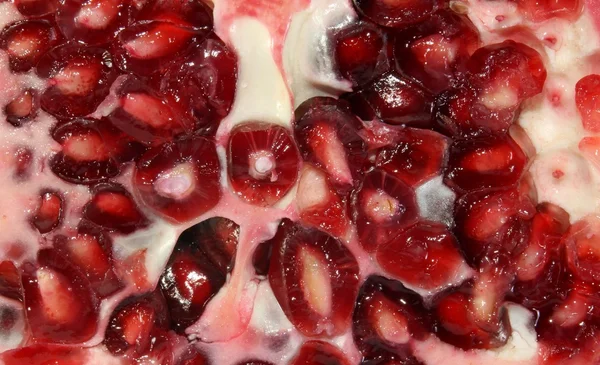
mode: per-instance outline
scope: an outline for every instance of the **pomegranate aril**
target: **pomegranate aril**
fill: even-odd
[[[420,126],[425,127],[431,125],[431,110],[433,98],[428,91],[413,81],[395,71],[390,71],[385,73],[360,89],[344,96],[351,106],[354,113],[366,121],[377,119],[389,124],[396,125],[405,124],[409,126]]]
[[[186,349],[174,364],[179,365],[208,365],[210,364],[208,360],[205,355],[200,352],[195,346],[192,345]]]
[[[162,92],[172,105],[176,105],[194,124],[193,129],[198,132],[205,135],[215,134],[221,120],[228,114],[232,106],[236,90],[237,72],[237,62],[235,54],[215,34],[211,34],[201,42],[194,44],[192,50],[179,62],[174,62],[162,73],[156,76],[157,88]]]
[[[127,355],[136,357],[146,354],[151,348],[162,334],[163,329],[168,329],[170,321],[167,313],[167,309],[163,298],[159,290],[142,296],[128,298],[117,307],[112,314],[107,327],[104,338],[104,343],[109,351],[113,354],[118,355]]]
[[[238,365],[275,365],[270,362],[263,361],[259,360],[247,360],[249,361],[244,361],[237,364]]]
[[[396,177],[412,187],[416,186],[424,182],[441,173],[447,162],[447,152],[450,141],[445,137],[435,132],[426,130],[410,128],[404,128],[394,137],[392,145],[383,147],[376,152],[376,166],[380,169]]]
[[[575,20],[582,12],[584,1],[578,0],[511,0],[517,3],[519,10],[522,11],[526,18],[534,22],[541,22],[553,18],[563,18],[571,20]]]
[[[289,362],[290,365],[350,365],[350,362],[345,357],[342,351],[334,345],[328,343],[323,341],[313,340],[305,342],[294,357]]]
[[[400,1],[378,0],[353,0],[355,7],[361,15],[384,27],[402,28],[425,20],[441,5],[442,1],[436,0],[412,0]]]
[[[164,21],[141,21],[126,28],[118,34],[114,52],[118,67],[125,72],[132,72],[141,76],[146,76],[157,72],[164,71],[170,61],[182,55],[197,38],[203,39],[207,34],[209,30],[195,30]]]
[[[231,133],[228,145],[228,174],[231,185],[236,194],[249,203],[262,206],[271,206],[278,202],[291,188],[297,179],[299,166],[299,154],[289,131],[284,127],[259,122],[244,124],[235,128]]]
[[[212,28],[213,23],[211,7],[203,0],[152,0],[144,3],[143,7],[135,16],[137,20],[158,20],[172,23],[187,27],[196,28]]]
[[[295,134],[303,159],[325,170],[334,184],[343,191],[348,191],[362,175],[362,170],[367,158],[367,144],[358,133],[363,127],[360,121],[350,112],[348,103],[328,97],[314,97],[301,104],[295,111]]]
[[[338,240],[321,231],[300,226],[287,219],[283,219],[274,238],[271,240],[273,247],[268,276],[276,298],[288,318],[303,335],[310,336],[319,336],[332,337],[344,332],[347,328],[353,305],[352,301],[358,291],[358,264],[350,251]]]
[[[14,158],[15,156],[14,165],[14,169],[13,176],[18,180],[23,180],[29,177],[30,171],[31,166],[33,161],[33,152],[29,148],[23,147],[17,147],[14,151]]]
[[[265,276],[268,274],[270,261],[271,259],[273,244],[269,241],[264,241],[259,244],[255,250],[253,254],[252,260],[253,266],[257,275]]]
[[[42,57],[37,66],[37,74],[41,77],[49,79],[50,86],[41,95],[40,103],[43,110],[59,118],[68,118],[84,116],[93,112],[109,93],[110,87],[116,76],[116,73],[110,53],[102,48],[81,46],[76,44],[67,44],[51,50]]]
[[[170,220],[178,222],[185,222],[200,216],[216,205],[221,198],[220,166],[214,142],[202,137],[185,138],[153,148],[146,152],[138,162],[133,176],[134,188],[143,202],[157,213]]]
[[[49,232],[56,228],[60,223],[63,212],[63,199],[58,193],[51,191],[41,192],[39,205],[35,215],[31,218],[31,222],[36,229],[41,233],[44,234]]]
[[[378,276],[370,276],[360,289],[353,316],[353,336],[359,350],[363,356],[363,361],[368,364],[387,363],[375,361],[379,359],[395,360],[402,364],[415,364],[419,363],[413,357],[409,342],[416,340],[424,340],[433,331],[435,323],[425,307],[419,295],[404,287],[401,283]]]
[[[34,344],[29,346],[23,347],[9,351],[3,353],[0,357],[5,365],[21,365],[25,364],[32,365],[46,365],[50,364],[63,365],[79,365],[86,362],[88,359],[84,351],[80,348],[38,344]]]
[[[109,230],[113,230],[125,234],[130,233],[148,225],[148,220],[139,209],[129,192],[122,186],[115,184],[101,184],[94,187],[92,194],[92,199],[88,202],[84,208],[83,216],[85,220],[98,226]]]
[[[202,314],[206,305],[225,283],[227,267],[221,267],[222,262],[213,262],[211,257],[205,250],[206,237],[202,236],[209,222],[203,222],[184,231],[180,237],[165,269],[160,279],[160,287],[166,299],[169,312],[173,322],[173,327],[178,333],[183,333],[185,329],[197,321]]]
[[[487,188],[496,188],[514,185],[521,177],[528,162],[528,158],[517,143],[508,135],[483,135],[479,137],[455,141],[450,149],[448,165],[445,182],[451,187],[461,192],[477,190]]]
[[[578,279],[591,283],[596,283],[600,282],[600,251],[598,244],[600,237],[600,217],[593,215],[588,215],[575,223],[571,226],[565,238],[565,244],[568,262],[568,266]]]
[[[38,342],[73,344],[85,342],[93,336],[97,328],[99,302],[91,289],[87,280],[80,276],[79,272],[53,256],[54,252],[43,250],[38,253],[39,268],[28,262],[22,268],[22,275],[24,294],[24,305],[26,309],[27,320],[34,339]],[[55,267],[48,266],[51,262]]]
[[[575,101],[578,109],[581,116],[584,129],[591,132],[600,132],[600,75],[592,74],[584,77],[577,82],[575,90]]]
[[[387,68],[388,59],[385,49],[387,41],[386,35],[376,26],[368,22],[360,21],[339,30],[333,36],[334,45],[333,52],[335,62],[338,70],[342,77],[346,78],[356,86],[360,86],[365,84],[372,80],[378,74]]]
[[[37,93],[32,90],[24,90],[22,93],[5,106],[4,111],[6,115],[6,120],[15,127],[21,127],[23,124],[32,120],[37,116],[38,106]]]
[[[375,170],[367,174],[363,182],[352,194],[352,213],[361,243],[367,251],[374,251],[380,245],[391,239],[407,226],[415,222],[419,213],[414,190],[410,187],[389,173],[379,170]]]
[[[9,54],[9,62],[11,70],[17,72],[25,72],[36,66],[41,57],[49,50],[60,42],[61,37],[54,23],[47,19],[30,19],[16,22],[6,27],[0,34],[0,48],[4,49]]]
[[[23,291],[21,281],[21,276],[19,271],[15,265],[12,261],[2,261],[0,264],[0,295],[4,297],[21,301],[23,300]]]
[[[127,2],[123,2],[119,0],[62,0],[56,15],[56,21],[62,32],[69,40],[91,44],[102,44],[112,41],[113,37],[126,26],[129,19],[130,11],[130,6]]]
[[[458,243],[454,237],[444,225],[431,222],[420,222],[405,230],[390,240],[379,245],[377,249],[376,258],[383,270],[392,277],[412,286],[427,290],[438,290],[452,284],[452,281],[459,277],[467,266],[459,250]]]
[[[455,79],[464,73],[466,62],[474,51],[479,47],[480,41],[478,31],[466,15],[460,15],[450,10],[443,9],[432,15],[428,21],[420,23],[403,31],[396,35],[395,42],[394,57],[401,70],[415,79],[421,82],[434,93],[438,93],[452,85]]]
[[[52,133],[54,139],[60,143],[63,147],[62,151],[54,155],[50,161],[50,166],[53,172],[62,179],[72,183],[81,184],[90,184],[116,176],[119,172],[119,168],[115,161],[111,159],[106,148],[105,142],[101,135],[94,126],[95,121],[80,119],[74,121],[59,125]]]

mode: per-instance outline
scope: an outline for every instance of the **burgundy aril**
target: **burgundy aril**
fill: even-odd
[[[300,156],[289,130],[284,127],[265,123],[256,122],[243,124],[235,128],[231,133],[228,145],[228,173],[230,184],[237,196],[249,203],[264,206],[271,206],[278,202],[291,188],[296,182],[298,175]]]
[[[271,241],[264,241],[259,244],[256,248],[253,254],[252,259],[252,263],[254,268],[257,275],[265,276],[268,274],[270,261],[271,259],[273,245]]]
[[[49,232],[56,228],[60,223],[63,213],[63,199],[57,192],[51,191],[43,191],[40,195],[40,201],[35,215],[31,218],[31,222],[36,229],[41,233],[44,234]]]
[[[287,317],[301,333],[307,336],[318,336],[331,337],[341,334],[347,329],[353,306],[353,301],[358,290],[358,263],[349,250],[338,240],[321,231],[311,228],[306,228],[287,219],[283,219],[276,234],[272,240],[273,248],[268,276],[274,294]]]
[[[84,350],[79,348],[52,345],[36,344],[4,352],[0,357],[5,365],[21,365],[25,362],[29,365],[45,365],[49,364],[68,365],[80,365],[82,360],[85,356]]]
[[[118,89],[119,105],[106,119],[113,125],[131,138],[146,145],[158,145],[171,140],[176,136],[192,129],[191,123],[181,115],[179,111],[160,94],[151,88],[140,79],[133,77],[128,77]]]
[[[92,190],[92,199],[84,206],[83,218],[87,221],[105,229],[112,230],[122,233],[127,234],[144,227],[148,225],[148,221],[144,214],[140,211],[133,198],[125,188],[119,185],[110,183],[96,185]]]
[[[20,13],[25,16],[35,17],[40,16],[47,15],[55,12],[59,5],[59,0],[14,0],[14,3]]]
[[[40,60],[37,66],[37,73],[40,77],[47,78],[50,85],[41,95],[40,103],[43,110],[59,118],[67,118],[84,116],[93,112],[109,93],[110,87],[116,76],[115,70],[110,53],[104,49],[95,47],[87,47],[75,44],[68,44],[53,49],[44,55]]]
[[[38,342],[73,344],[81,343],[88,340],[95,334],[97,327],[99,304],[96,294],[92,290],[88,282],[75,267],[64,261],[51,250],[47,249],[38,252],[38,267],[31,263],[27,263],[22,266],[22,279],[27,320],[34,340]]]
[[[440,339],[457,347],[467,350],[478,348],[487,349],[496,348],[505,344],[510,333],[510,329],[507,315],[504,313],[501,320],[502,325],[501,329],[496,332],[490,332],[483,329],[478,326],[475,321],[472,310],[472,298],[466,293],[459,291],[453,291],[437,300],[435,308],[435,313],[440,324],[436,327],[436,334]]]
[[[448,9],[443,9],[433,14],[429,20],[406,29],[396,35],[394,49],[395,59],[400,69],[415,79],[420,81],[432,92],[437,93],[451,86],[455,80],[464,73],[466,63],[470,56],[479,46],[480,42],[479,35],[475,27],[466,15],[460,15]]]
[[[458,243],[450,231],[443,224],[431,222],[420,222],[405,230],[390,240],[379,245],[376,254],[376,260],[384,271],[392,277],[412,287],[433,291],[443,288],[460,278],[468,268],[463,257],[460,253]]]
[[[258,360],[247,360],[249,361],[244,361],[237,364],[238,365],[274,365],[270,362]]]
[[[205,213],[219,202],[221,195],[220,172],[220,166],[214,142],[202,137],[194,137],[178,140],[153,148],[144,154],[137,164],[133,175],[134,189],[143,202],[157,213],[170,220],[181,222],[188,221]]]
[[[21,276],[19,271],[15,265],[12,261],[0,261],[0,295],[4,297],[20,301],[24,300],[23,299],[23,291],[21,281]]]
[[[209,365],[210,363],[204,354],[199,351],[196,346],[192,344],[182,353],[175,363],[175,365]]]
[[[367,157],[367,146],[359,134],[363,124],[350,112],[348,103],[328,97],[314,97],[301,104],[295,111],[295,134],[297,142],[304,160],[312,163],[326,171],[333,183],[342,190],[347,191],[362,176],[362,169]]]
[[[367,175],[362,183],[352,194],[352,213],[361,243],[366,250],[373,251],[380,245],[391,239],[403,229],[414,222],[417,218],[419,213],[414,190],[409,186],[389,173],[379,170],[374,170]]]
[[[342,350],[334,345],[327,342],[315,340],[305,342],[294,357],[290,360],[289,365],[350,365],[350,362],[346,358]]]
[[[581,280],[591,283],[596,283],[600,282],[600,251],[598,247],[600,227],[600,218],[595,215],[589,215],[572,224],[565,238],[565,244],[569,267],[575,275]]]
[[[590,132],[600,132],[600,75],[595,74],[591,74],[584,77],[577,82],[575,90],[575,101],[581,117],[584,129]]]
[[[125,72],[132,72],[141,76],[147,75],[164,70],[168,63],[185,53],[196,40],[204,38],[208,34],[208,30],[187,28],[167,21],[142,21],[129,26],[118,34],[114,52],[116,62],[119,68]]]
[[[228,267],[221,267],[222,263],[218,259],[214,261],[215,256],[206,252],[206,226],[213,223],[204,222],[185,230],[179,238],[167,265],[160,279],[160,287],[166,299],[169,312],[173,322],[173,328],[180,333],[199,319],[209,301],[219,290],[224,285]]]
[[[428,18],[443,2],[439,0],[405,0],[401,1],[379,0],[353,0],[355,6],[359,13],[363,15],[379,25],[386,27],[402,28],[422,21]]]
[[[397,133],[393,140],[393,145],[383,147],[377,150],[376,159],[376,166],[380,169],[396,177],[411,186],[416,186],[442,173],[442,169],[446,166],[448,148],[450,140],[438,133],[426,130],[410,128],[404,128]]]
[[[360,21],[343,28],[336,32],[333,36],[334,43],[333,56],[338,70],[342,77],[352,82],[354,86],[360,86],[365,84],[372,80],[375,76],[383,71],[387,68],[389,62],[386,50],[387,42],[387,38],[381,29],[369,22]]]
[[[101,132],[101,128],[97,120],[89,119],[75,119],[69,122],[59,124],[52,132],[52,137],[61,144],[62,150],[53,156],[50,161],[50,167],[57,176],[69,182],[79,184],[90,184],[105,180],[115,176],[120,172],[117,162],[110,155],[110,143]]]
[[[562,18],[572,20],[576,19],[580,15],[583,8],[584,1],[578,0],[511,0],[517,3],[519,9],[529,21],[540,22],[553,18]]]
[[[30,171],[33,161],[33,153],[30,148],[24,147],[18,147],[13,151],[14,155],[14,169],[13,176],[18,180],[23,180],[28,178],[31,171]]]
[[[0,35],[0,48],[4,49],[9,55],[10,69],[16,72],[24,72],[33,68],[45,53],[60,42],[61,38],[60,34],[53,21],[46,19],[31,19],[15,22],[4,29]]]
[[[115,273],[113,263],[111,245],[109,238],[102,234],[80,233],[70,237],[62,236],[56,236],[54,239],[54,247],[58,254],[78,268],[84,273],[94,291],[101,297],[107,297],[123,287],[123,285]]]
[[[116,34],[126,26],[131,12],[129,2],[117,0],[65,0],[61,2],[56,15],[56,20],[62,32],[68,39],[81,42],[88,44],[100,44],[110,42]]]
[[[519,181],[527,165],[528,158],[519,145],[508,135],[483,135],[479,137],[455,141],[451,146],[445,180],[446,184],[461,192],[489,188],[496,188],[513,185]]]
[[[300,174],[295,201],[297,210],[300,218],[305,224],[316,227],[337,237],[344,238],[347,233],[350,226],[350,219],[347,213],[347,199],[346,195],[341,195],[334,187],[328,178],[326,172],[310,164],[305,163]]]
[[[389,71],[374,80],[363,88],[344,96],[351,106],[354,113],[363,120],[367,121],[378,119],[388,124],[397,125],[405,124],[409,126],[429,126],[431,122],[432,95],[420,85],[395,71]]]
[[[228,114],[232,106],[236,90],[237,72],[237,62],[235,54],[215,35],[211,34],[201,42],[194,44],[192,50],[179,62],[174,62],[162,73],[155,77],[158,88],[169,101],[183,112],[186,117],[193,121],[193,129],[203,134],[210,135],[215,133],[221,120]],[[173,1],[177,3],[194,4],[200,1],[188,2]]]
[[[22,91],[18,96],[5,106],[4,111],[6,115],[6,120],[15,127],[21,127],[23,124],[32,120],[37,116],[39,102],[37,94],[34,90],[27,89]]]
[[[213,26],[212,12],[211,8],[205,0],[192,1],[170,0],[155,0],[142,3],[140,11],[135,14],[136,20],[157,20],[169,22],[192,28],[205,28],[209,29]]]
[[[425,340],[434,329],[434,322],[431,315],[425,308],[420,296],[414,292],[404,287],[400,282],[387,279],[380,276],[370,276],[360,289],[353,316],[353,335],[356,344],[363,357],[363,361],[368,364],[389,363],[376,361],[380,360],[389,361],[390,365],[396,361],[401,364],[419,364],[412,354],[410,342],[417,340]]]
[[[164,300],[159,290],[137,297],[131,297],[122,302],[113,312],[110,318],[104,337],[104,343],[109,351],[115,355],[126,355],[136,357],[136,358],[149,352],[156,343],[163,336],[163,332],[168,329],[170,322]]]

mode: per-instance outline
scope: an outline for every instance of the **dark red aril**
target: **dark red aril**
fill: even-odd
[[[134,188],[143,202],[157,213],[170,220],[178,222],[185,222],[200,216],[216,205],[219,201],[221,196],[220,173],[220,166],[214,142],[202,137],[182,139],[153,148],[146,152],[138,162],[133,176]]]
[[[350,362],[346,358],[341,350],[334,345],[323,341],[314,340],[305,342],[294,357],[289,362],[290,365],[350,365]]]
[[[96,185],[92,191],[92,199],[84,206],[83,218],[87,221],[105,229],[112,230],[125,234],[135,231],[148,225],[147,219],[137,206],[133,198],[125,188],[119,185],[110,183]]]
[[[275,237],[271,240],[273,247],[268,276],[276,298],[288,318],[303,335],[310,336],[319,336],[332,337],[342,333],[347,329],[353,306],[353,300],[358,290],[358,264],[350,251],[338,240],[321,231],[311,228],[305,228],[285,218],[280,224]]]
[[[157,340],[162,336],[162,332],[168,328],[170,323],[164,300],[159,290],[138,297],[131,297],[122,302],[113,312],[110,318],[104,337],[104,343],[109,351],[115,355],[127,355],[135,357],[140,357],[150,351]]]
[[[361,243],[367,251],[374,251],[379,246],[392,238],[407,226],[415,222],[419,213],[414,190],[412,188],[390,174],[380,170],[375,170],[367,174],[362,184],[352,193],[352,213]]]
[[[442,173],[442,169],[446,166],[448,147],[450,144],[450,140],[438,133],[426,130],[410,128],[404,128],[398,132],[393,141],[392,145],[386,146],[381,148],[376,151],[376,166],[380,169],[396,177],[412,187],[417,186],[426,181]]]
[[[21,301],[23,300],[23,292],[20,272],[12,261],[0,261],[0,295],[4,297]]]
[[[35,344],[4,352],[0,357],[3,361],[5,365],[22,365],[25,363],[29,365],[46,365],[50,364],[65,365],[80,365],[84,361],[88,360],[84,350],[80,348],[39,344]]]
[[[348,103],[328,97],[314,97],[301,104],[295,111],[295,136],[303,158],[306,161],[312,163],[326,171],[334,185],[343,191],[348,191],[362,175],[362,169],[367,157],[367,144],[358,133],[363,127],[359,120],[350,112]]]
[[[387,40],[385,34],[376,26],[368,22],[360,21],[343,28],[333,34],[333,40],[334,44],[333,55],[338,71],[344,78],[350,81],[356,86],[364,85],[370,81],[379,73],[386,68],[387,60],[387,54],[385,51]]]
[[[237,365],[274,365],[273,363],[265,361],[257,360],[249,360],[238,363]]]
[[[43,234],[50,232],[59,225],[62,218],[64,206],[62,197],[57,192],[51,191],[43,191],[40,195],[40,201],[35,215],[31,218],[31,222],[38,231]]]
[[[517,143],[508,135],[484,135],[480,137],[455,141],[450,148],[449,158],[445,181],[447,185],[461,192],[470,191],[486,188],[496,188],[514,185],[521,177],[527,165],[528,157]]]
[[[420,222],[403,231],[389,241],[379,245],[376,254],[376,260],[384,271],[393,278],[397,279],[410,286],[426,290],[435,291],[446,287],[459,279],[468,268],[463,257],[460,253],[458,243],[450,231],[442,224],[431,222]]]
[[[221,263],[212,261],[213,257],[206,253],[204,244],[206,239],[203,235],[206,225],[211,224],[203,222],[184,231],[180,237],[165,269],[160,279],[160,287],[166,299],[170,315],[173,321],[173,327],[178,333],[183,333],[185,329],[197,321],[202,314],[206,305],[225,283],[227,267],[219,267]]]
[[[68,118],[85,116],[93,112],[109,93],[111,85],[116,77],[116,73],[110,53],[104,49],[95,47],[87,47],[75,44],[67,44],[51,50],[42,57],[37,66],[37,74],[43,78],[47,78],[50,85],[41,96],[40,103],[43,110],[59,118]]]
[[[39,103],[37,94],[34,90],[26,89],[21,92],[18,96],[5,106],[4,111],[6,115],[6,120],[15,127],[21,127],[23,124],[32,120],[37,116]]]
[[[174,23],[185,27],[205,29],[212,28],[213,23],[211,6],[205,0],[193,1],[169,0],[154,0],[143,3],[140,10],[135,16],[137,20],[156,20]]]
[[[243,124],[237,127],[232,131],[228,144],[228,174],[230,183],[236,195],[249,203],[262,206],[271,206],[278,202],[291,188],[296,181],[298,174],[300,157],[290,132],[285,127],[264,123],[257,122]]]
[[[12,71],[19,72],[25,72],[36,66],[38,62],[45,53],[60,42],[61,36],[56,28],[55,23],[47,19],[30,19],[15,22],[9,25],[0,33],[0,48],[4,49],[8,54],[10,67]]]
[[[600,132],[600,75],[595,74],[591,74],[584,77],[577,82],[575,90],[575,101],[582,120],[584,129],[590,132]]]
[[[428,91],[415,82],[395,71],[390,71],[385,73],[360,89],[344,96],[351,106],[354,113],[365,121],[377,119],[389,124],[396,125],[404,124],[409,126],[428,127],[431,123],[431,110],[433,98]]]
[[[353,336],[358,348],[367,364],[377,364],[379,359],[386,358],[391,362],[380,362],[387,364],[396,364],[390,360],[395,360],[402,364],[417,364],[410,347],[410,342],[414,340],[425,340],[433,331],[435,323],[426,309],[420,296],[414,292],[404,287],[400,282],[391,280],[378,276],[370,276],[365,282],[360,289],[353,316]]]
[[[52,137],[61,144],[62,150],[53,156],[50,161],[50,166],[55,175],[69,182],[79,184],[90,184],[106,180],[119,174],[119,168],[116,162],[110,155],[109,143],[101,131],[99,121],[91,119],[75,119],[69,122],[59,124],[52,132]]]
[[[524,16],[529,20],[536,22],[542,22],[554,18],[562,18],[570,20],[575,20],[582,12],[584,1],[578,0],[511,0],[517,3],[519,10],[523,12]]]
[[[568,262],[568,266],[578,279],[594,284],[600,282],[600,251],[597,244],[600,239],[600,217],[593,215],[589,215],[572,224],[565,238],[565,244]]]
[[[18,180],[24,180],[28,178],[30,174],[33,161],[33,153],[30,148],[24,147],[16,147],[13,152],[14,154],[14,169],[13,176]]]
[[[264,241],[259,244],[256,248],[253,254],[252,259],[253,266],[257,275],[265,276],[268,274],[272,251],[273,246],[271,241]]]
[[[147,76],[157,72],[164,71],[170,61],[180,56],[198,39],[204,38],[209,32],[205,29],[192,29],[169,22],[163,21],[140,21],[126,28],[118,34],[114,51],[116,63],[121,70],[141,76]]]
[[[209,365],[210,363],[204,354],[199,351],[195,345],[191,345],[182,353],[175,363],[175,365]]]
[[[436,0],[405,0],[401,1],[379,0],[353,0],[355,7],[359,13],[381,26],[386,27],[402,28],[425,20],[440,6],[440,1]]]
[[[192,50],[181,61],[172,63],[164,72],[155,76],[157,87],[169,101],[172,105],[176,105],[193,123],[193,130],[205,135],[214,135],[221,121],[229,112],[232,106],[236,91],[237,71],[237,60],[235,54],[215,34],[211,34],[201,42],[194,44]],[[200,3],[199,1],[187,2],[173,1],[177,3],[192,4]]]
[[[131,11],[129,3],[116,0],[63,0],[56,15],[56,20],[62,32],[69,40],[81,42],[88,44],[102,44],[112,41],[113,37],[127,25]]]

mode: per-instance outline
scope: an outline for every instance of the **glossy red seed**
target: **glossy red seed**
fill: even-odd
[[[1,296],[21,301],[23,300],[23,291],[21,281],[21,276],[19,271],[15,265],[12,261],[0,261],[0,294]]]
[[[32,120],[37,116],[39,103],[37,93],[33,90],[26,89],[18,95],[18,96],[5,106],[4,111],[6,115],[6,121],[16,127],[20,127],[24,124]]]
[[[378,0],[353,0],[354,4],[358,12],[381,26],[388,27],[402,28],[412,24],[420,22],[428,18],[438,7],[440,2],[436,0],[410,0],[400,1]]]
[[[345,96],[352,108],[353,112],[363,120],[367,121],[377,119],[389,124],[396,125],[405,124],[409,126],[427,126],[431,124],[431,110],[432,96],[418,84],[394,71],[385,73],[363,88]]]
[[[358,291],[358,264],[349,250],[338,240],[321,231],[303,227],[285,218],[281,223],[275,236],[272,240],[273,248],[268,276],[276,298],[288,318],[303,335],[310,336],[318,336],[332,337],[344,332],[347,328],[353,305],[352,301]]]
[[[358,133],[363,127],[359,120],[350,113],[348,103],[327,97],[314,97],[301,104],[295,111],[296,124],[295,129],[295,136],[302,156],[305,161],[312,163],[326,171],[334,185],[342,191],[347,191],[362,177],[362,168],[365,163],[367,155],[367,145]]]
[[[186,231],[190,234],[190,239],[194,241],[206,257],[222,272],[230,272],[234,267],[240,230],[239,225],[231,220],[220,217],[214,217],[199,223],[190,228]]]
[[[393,238],[396,234],[416,220],[419,214],[414,190],[401,181],[390,174],[379,170],[374,170],[366,176],[361,186],[352,193],[352,212],[362,246],[369,251],[374,251],[380,245]]]
[[[435,290],[445,287],[449,282],[460,276],[467,267],[459,249],[457,241],[444,225],[431,222],[420,222],[401,233],[389,241],[379,245],[376,254],[377,261],[385,272],[392,277],[412,286],[427,290]]]
[[[63,200],[58,193],[51,191],[41,192],[39,205],[37,211],[30,221],[33,225],[40,233],[44,234],[49,232],[56,228],[60,223],[63,213]]]
[[[298,174],[300,157],[290,132],[285,128],[280,126],[257,122],[244,124],[237,127],[232,131],[228,145],[228,172],[229,180],[233,189],[238,196],[249,203],[264,206],[270,206],[275,204],[289,191],[296,181]]]
[[[305,342],[294,357],[290,361],[289,365],[349,365],[350,363],[346,358],[340,349],[333,345],[323,341],[312,340]]]
[[[14,151],[14,169],[13,176],[18,180],[23,180],[29,177],[30,171],[31,166],[33,162],[33,155],[32,151],[28,148],[24,147],[16,147]]]
[[[573,20],[577,18],[582,12],[584,2],[580,0],[513,0],[518,6],[525,16],[528,19],[534,22],[542,22],[549,19],[556,18],[563,18]]]
[[[178,365],[209,365],[209,361],[207,359],[196,347],[192,345],[186,349],[178,359],[175,364]]]
[[[394,176],[411,186],[416,186],[424,182],[441,173],[446,164],[448,147],[450,143],[449,139],[435,132],[426,130],[410,128],[404,128],[394,137],[392,146],[386,146],[376,151],[376,166],[381,169]]]
[[[266,276],[269,270],[269,266],[271,258],[273,245],[271,241],[264,241],[259,244],[255,250],[253,254],[252,261],[255,271],[257,275]]]
[[[520,179],[528,162],[528,158],[518,144],[508,135],[495,135],[485,136],[477,138],[460,140],[453,143],[450,149],[448,165],[446,172],[446,184],[459,191],[471,191],[486,188],[496,188],[513,185]]]
[[[84,361],[88,360],[84,350],[79,348],[50,345],[35,344],[29,346],[23,347],[5,352],[0,357],[3,361],[5,365],[21,365],[25,364],[34,365],[45,365],[49,364],[66,365],[79,365]]]
[[[575,89],[575,101],[578,109],[581,116],[584,129],[591,132],[600,132],[600,75],[591,74],[584,77],[577,82]]]
[[[179,222],[188,221],[203,214],[216,205],[221,198],[220,171],[220,166],[214,143],[202,137],[192,137],[194,138],[183,139],[154,148],[145,153],[137,163],[133,178],[134,186],[142,201],[157,213],[168,219]]]
[[[100,184],[95,186],[92,192],[92,199],[88,202],[84,208],[83,216],[85,220],[105,229],[117,231],[121,233],[130,233],[136,230],[144,227],[148,224],[148,220],[139,209],[132,197],[122,186],[114,184]]]
[[[144,3],[139,12],[136,13],[135,18],[138,20],[157,20],[174,23],[182,26],[194,28],[212,28],[212,9],[204,0],[196,1],[166,0],[152,0]]]
[[[600,273],[597,271],[600,266],[600,252],[597,243],[600,238],[600,218],[594,215],[589,215],[576,222],[571,226],[565,239],[565,243],[569,267],[579,279],[592,283],[600,282]]]
[[[233,104],[236,91],[237,71],[237,60],[235,54],[216,35],[212,34],[201,42],[194,44],[193,48],[186,57],[179,62],[174,62],[162,73],[156,76],[158,88],[169,101],[185,113],[186,117],[193,121],[193,129],[205,135],[211,135],[215,133],[221,120],[228,114]]]
[[[61,37],[55,25],[52,21],[45,19],[32,19],[15,22],[9,25],[0,34],[0,48],[4,49],[9,55],[9,62],[11,70],[17,72],[24,72],[29,70],[34,67],[45,53],[60,42]]]
[[[41,96],[40,102],[43,110],[59,118],[68,118],[84,116],[93,112],[109,93],[110,87],[116,76],[115,71],[110,53],[102,48],[81,46],[76,44],[67,44],[51,50],[42,57],[37,66],[37,74],[43,78],[47,78],[50,85]]]

